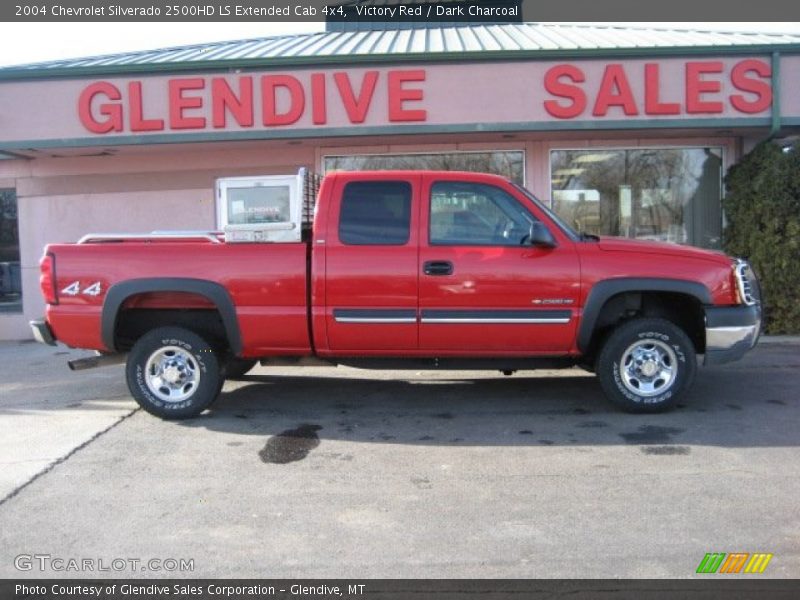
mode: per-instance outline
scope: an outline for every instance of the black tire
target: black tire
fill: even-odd
[[[684,331],[672,322],[659,318],[637,318],[621,325],[607,337],[596,362],[595,370],[606,396],[613,402],[628,412],[641,413],[653,413],[668,410],[689,390],[694,380],[697,368],[696,352],[691,341]]]
[[[227,360],[224,368],[225,378],[235,380],[242,378],[259,362],[256,360],[233,357]]]
[[[198,335],[186,329],[177,327],[162,327],[153,330],[142,336],[134,345],[127,359],[126,372],[127,385],[133,397],[144,410],[163,419],[184,419],[199,415],[216,399],[224,381],[216,354],[210,345]]]

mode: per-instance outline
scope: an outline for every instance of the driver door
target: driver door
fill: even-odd
[[[580,287],[578,258],[574,244],[549,222],[544,221],[557,243],[552,247],[527,245],[532,224],[541,219],[532,203],[517,193],[513,186],[472,181],[462,173],[424,176],[419,267],[420,349],[440,356],[477,355],[526,355],[567,353],[574,338]]]

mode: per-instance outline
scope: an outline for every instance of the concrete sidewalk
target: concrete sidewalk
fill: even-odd
[[[119,366],[74,373],[67,368],[67,360],[92,354],[84,351],[70,350],[62,346],[50,347],[31,342],[0,342],[0,501],[29,480],[60,461],[135,410],[137,406],[128,393],[124,381],[123,368]]]

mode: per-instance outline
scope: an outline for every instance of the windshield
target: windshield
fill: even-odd
[[[511,182],[514,187],[522,193],[533,203],[549,216],[548,217],[562,230],[562,232],[566,235],[573,241],[580,241],[581,235],[571,227],[561,218],[539,200],[527,189],[513,182]]]

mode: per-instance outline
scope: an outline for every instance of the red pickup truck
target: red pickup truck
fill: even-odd
[[[46,319],[31,323],[37,340],[100,351],[98,362],[127,359],[126,376],[131,394],[146,411],[163,418],[185,418],[199,414],[217,398],[225,379],[239,376],[255,364],[342,364],[367,368],[453,368],[496,369],[510,375],[515,370],[578,365],[595,372],[608,398],[630,412],[657,412],[671,407],[691,387],[700,353],[708,365],[737,360],[755,345],[761,329],[760,287],[748,263],[716,252],[671,244],[578,234],[521,186],[499,176],[462,172],[335,172],[323,178],[315,204],[295,242],[264,242],[258,235],[246,239],[217,232],[88,235],[78,243],[48,245],[41,263],[41,287],[47,303]],[[247,209],[247,214],[277,217],[278,210]]]

